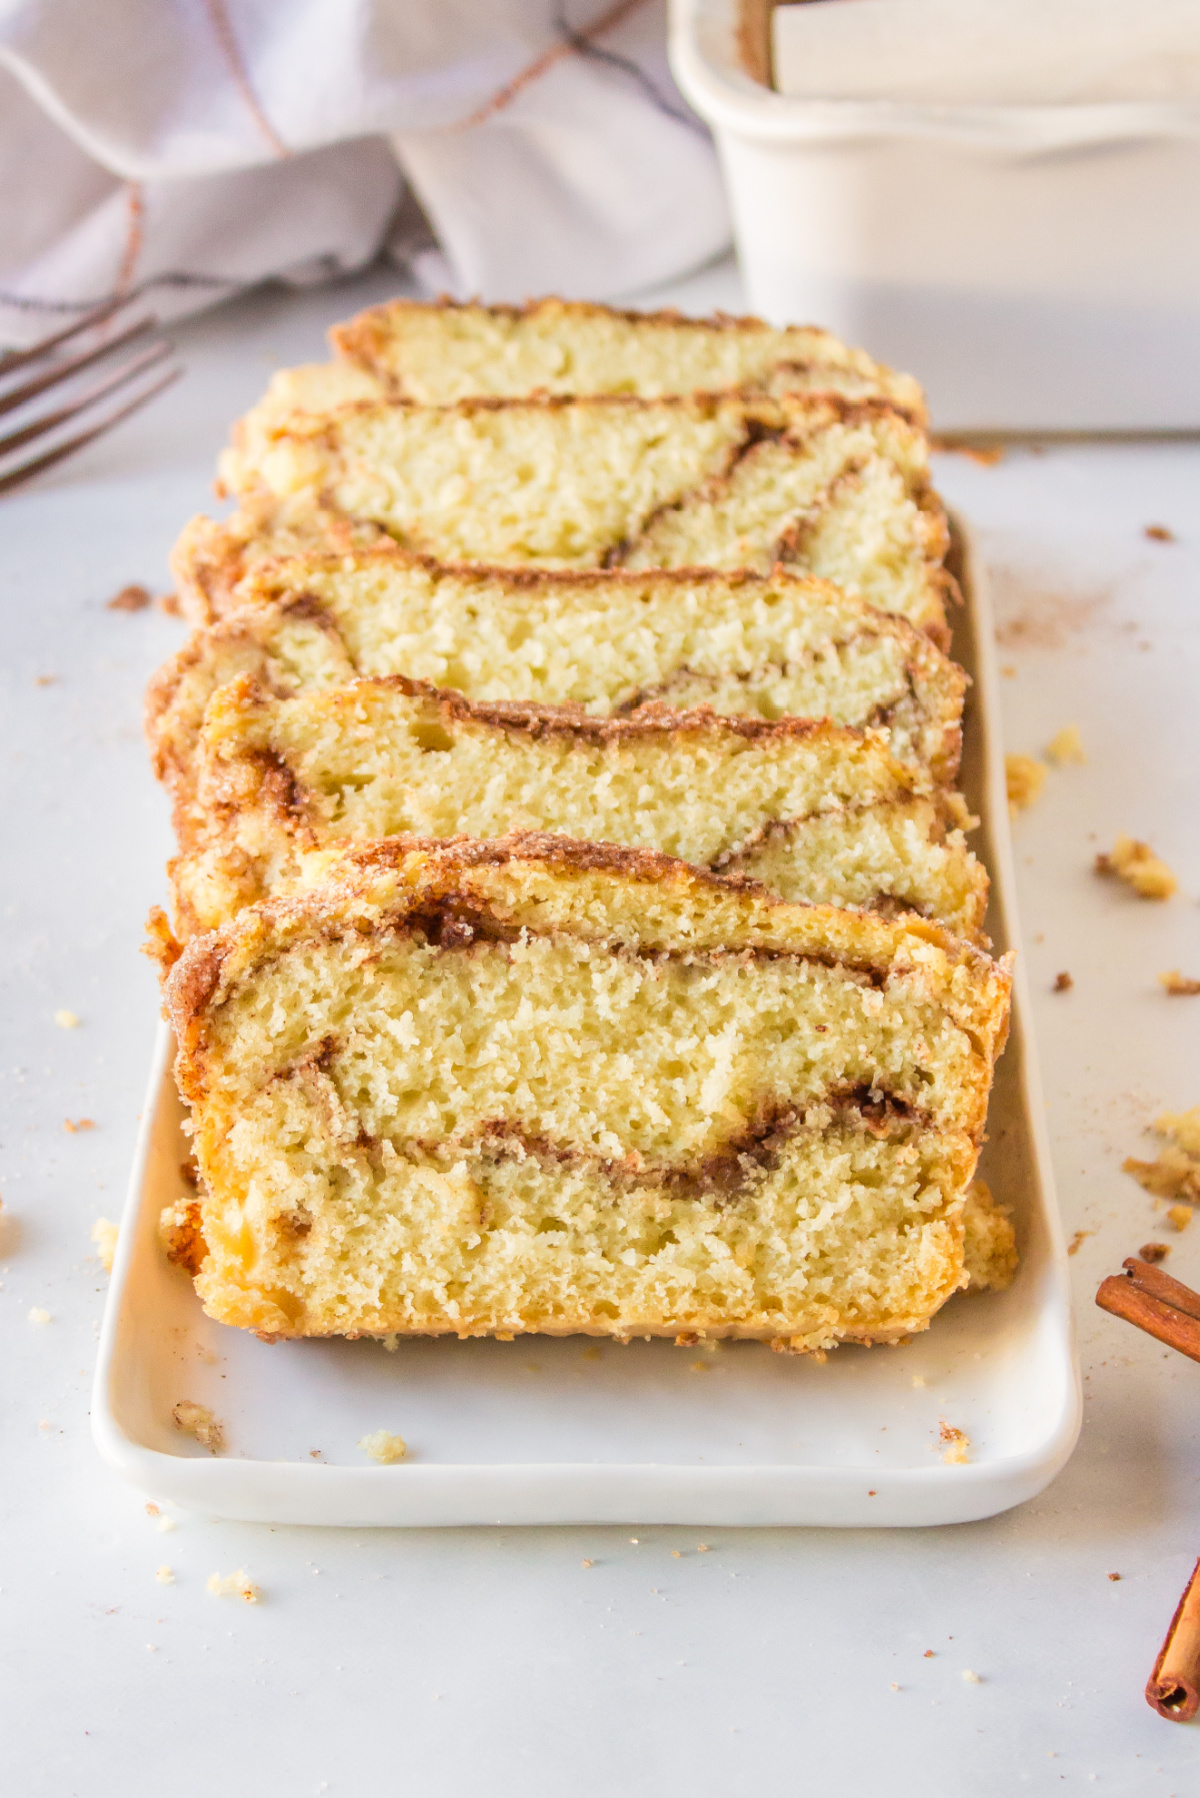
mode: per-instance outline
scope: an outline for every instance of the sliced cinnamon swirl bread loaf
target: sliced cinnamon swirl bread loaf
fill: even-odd
[[[520,1332],[745,1336],[800,1350],[900,1338],[923,1327],[964,1278],[964,1202],[983,1132],[991,1070],[1007,1029],[1008,969],[932,924],[787,903],[660,856],[533,837],[496,844],[375,843],[353,852],[308,894],[247,909],[221,932],[192,940],[165,983],[201,1182],[193,1216],[172,1219],[210,1316],[277,1336],[421,1332],[509,1337]]]

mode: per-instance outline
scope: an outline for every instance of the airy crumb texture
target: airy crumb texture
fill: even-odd
[[[1180,970],[1174,970],[1159,974],[1158,980],[1170,996],[1194,996],[1200,994],[1200,979],[1183,976]]]
[[[111,1273],[118,1239],[118,1226],[106,1218],[100,1217],[92,1226],[90,1238],[96,1249],[96,1253],[106,1272]]]
[[[883,401],[839,402],[827,397],[748,401],[693,395],[670,399],[506,400],[434,408],[361,402],[326,413],[247,419],[220,464],[223,486],[241,500],[241,513],[221,526],[193,522],[178,545],[172,565],[185,596],[229,586],[257,563],[302,547],[338,551],[388,540],[448,562],[520,567],[664,569],[705,567],[769,572],[780,561],[828,580],[945,637],[944,597],[954,587],[942,564],[950,542],[944,512],[929,483],[928,448],[923,432]]]
[[[1081,735],[1077,725],[1072,724],[1062,728],[1048,744],[1046,752],[1050,761],[1058,765],[1074,763],[1083,765],[1086,761]]]
[[[1008,754],[1005,758],[1006,786],[1010,809],[1014,812],[1031,806],[1040,794],[1047,772],[1045,764],[1025,754]]]
[[[81,1020],[75,1013],[67,1009],[59,1009],[54,1012],[54,1023],[64,1029],[75,1029],[80,1027]]]
[[[967,1191],[964,1207],[964,1270],[968,1291],[1007,1290],[1019,1265],[1015,1235],[1008,1208],[997,1205],[986,1181],[976,1177]]]
[[[945,1463],[953,1465],[964,1465],[969,1463],[971,1442],[967,1433],[951,1425],[943,1419],[939,1427],[939,1439],[943,1449],[942,1458]],[[976,1679],[977,1676],[964,1674],[964,1678]]]
[[[746,393],[835,392],[854,398],[883,395],[923,420],[924,399],[916,380],[887,368],[827,332],[811,326],[775,328],[754,317],[685,318],[672,311],[631,313],[587,302],[543,298],[520,307],[396,300],[366,311],[329,332],[338,363],[285,371],[275,376],[268,399],[284,411],[306,406],[311,383],[318,410],[350,397],[404,397],[429,406],[470,398],[522,396],[538,390],[553,395],[632,394],[644,397],[736,390]]]
[[[498,837],[518,827],[663,851],[700,866],[759,879],[788,900],[920,912],[977,940],[987,905],[988,879],[962,835],[963,808],[890,756],[883,737],[807,720],[764,721],[662,710],[628,719],[593,719],[559,709],[481,704],[395,676],[276,699],[243,674],[210,699],[193,771],[195,802],[176,806],[176,823],[183,853],[171,866],[176,917],[184,931],[220,927],[242,906],[305,883],[313,852],[396,835]]]
[[[261,1602],[261,1590],[252,1580],[243,1568],[224,1576],[218,1573],[211,1574],[206,1583],[206,1590],[213,1596],[235,1596],[250,1604]]]
[[[1177,888],[1177,877],[1146,843],[1121,834],[1116,839],[1112,853],[1096,856],[1095,868],[1098,874],[1118,877],[1131,887],[1142,898],[1164,900],[1173,895]]]
[[[981,1140],[992,1066],[1006,1030],[1009,970],[930,923],[785,903],[657,855],[528,835],[500,843],[374,843],[354,849],[308,894],[248,909],[220,934],[193,940],[167,980],[182,1091],[193,1108],[204,1251],[196,1286],[211,1316],[281,1336],[365,1333],[747,1335],[813,1351],[845,1339],[893,1340],[922,1327],[963,1279],[964,1198]]]
[[[212,1454],[220,1453],[225,1444],[224,1427],[208,1408],[193,1401],[184,1400],[178,1403],[172,1408],[172,1418],[176,1428],[183,1433],[190,1435]]]
[[[404,1459],[407,1454],[407,1442],[401,1437],[382,1428],[360,1439],[358,1447],[376,1462],[382,1465],[391,1465]]]
[[[1200,1201],[1200,1105],[1178,1114],[1164,1113],[1155,1122],[1153,1129],[1167,1144],[1152,1162],[1128,1157],[1123,1164],[1123,1170],[1133,1175],[1145,1189],[1160,1198],[1184,1199],[1190,1203]]]

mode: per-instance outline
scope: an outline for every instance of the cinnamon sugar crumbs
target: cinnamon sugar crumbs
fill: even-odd
[[[1073,1238],[1067,1249],[1068,1256],[1074,1256],[1087,1238],[1094,1233],[1093,1231],[1079,1230],[1074,1233]]]
[[[1183,976],[1180,970],[1172,970],[1158,975],[1158,981],[1170,996],[1189,996],[1200,995],[1200,980]]]
[[[208,1408],[193,1401],[183,1400],[172,1408],[172,1418],[176,1428],[182,1433],[190,1435],[211,1453],[219,1453],[224,1446],[225,1438],[223,1426]]]
[[[1047,746],[1046,752],[1051,762],[1057,765],[1074,764],[1084,764],[1086,759],[1079,727],[1073,723],[1060,729]]]
[[[91,1229],[90,1239],[96,1249],[97,1255],[106,1272],[111,1273],[118,1239],[118,1226],[104,1217],[96,1220]]]
[[[1014,812],[1028,808],[1039,797],[1047,772],[1046,765],[1032,757],[1022,754],[1008,754],[1005,758],[1006,785],[1010,810]]]
[[[1164,1260],[1171,1252],[1169,1244],[1152,1241],[1142,1245],[1138,1252],[1139,1258],[1151,1264],[1157,1264]]]
[[[1109,1572],[1107,1575],[1107,1579],[1111,1582],[1119,1582],[1123,1576],[1118,1572]]]
[[[63,1127],[65,1132],[72,1134],[90,1131],[96,1128],[95,1121],[87,1117],[83,1117],[76,1120],[65,1118]]]
[[[1178,1114],[1165,1113],[1156,1119],[1152,1129],[1166,1144],[1152,1162],[1129,1157],[1123,1163],[1123,1171],[1131,1174],[1146,1191],[1159,1198],[1200,1202],[1200,1105]]]
[[[942,1459],[945,1463],[955,1465],[964,1465],[969,1463],[970,1438],[967,1433],[949,1424],[943,1418],[939,1426],[939,1439],[943,1449]]]
[[[1118,834],[1111,854],[1097,854],[1095,865],[1096,874],[1105,876],[1114,875],[1126,883],[1142,898],[1163,900],[1175,893],[1178,883],[1174,874],[1146,843],[1122,834]]]
[[[1073,978],[1069,972],[1063,971],[1056,976],[1053,988],[1054,992],[1062,992],[1072,990],[1074,983]]]
[[[206,1583],[206,1589],[212,1596],[237,1596],[247,1603],[259,1603],[261,1598],[260,1590],[243,1568],[224,1576],[217,1573],[210,1575]]]
[[[1177,540],[1174,532],[1168,527],[1162,524],[1154,523],[1146,526],[1143,533],[1146,538],[1153,541],[1170,543]]]
[[[147,609],[152,604],[152,595],[143,585],[131,584],[121,589],[107,602],[106,609],[117,612],[134,613]]]

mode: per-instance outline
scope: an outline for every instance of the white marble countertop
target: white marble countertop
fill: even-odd
[[[1169,1271],[1200,1285],[1200,1229],[1176,1237],[1121,1166],[1158,1110],[1200,1103],[1200,998],[1167,998],[1159,971],[1200,972],[1200,447],[1079,448],[1012,453],[996,467],[940,457],[941,490],[976,524],[1000,611],[1007,747],[1037,753],[1065,723],[1080,725],[1088,763],[1054,770],[1016,832],[1022,908],[1061,1203],[1068,1232],[1087,1232],[1073,1261],[1087,1396],[1083,1441],[1063,1476],[1037,1501],[983,1524],[914,1532],[577,1529],[341,1532],[243,1526],[172,1514],[168,1532],[98,1459],[88,1434],[89,1380],[106,1279],[88,1246],[94,1218],[119,1215],[157,1013],[153,975],[137,951],[147,907],[161,897],[168,820],[140,743],[140,689],[184,629],[159,611],[112,613],[104,602],[132,580],[166,590],[166,551],[186,516],[209,505],[212,462],[231,419],[257,397],[272,366],[320,355],[322,327],[397,285],[379,272],[339,288],[244,301],[179,332],[189,376],[148,412],[27,492],[0,502],[0,603],[4,606],[0,1010],[0,1377],[4,1382],[0,1626],[5,1662],[0,1768],[22,1798],[399,1791],[499,1798],[650,1798],[677,1792],[825,1791],[835,1798],[1010,1798],[1015,1791],[1195,1792],[1196,1733],[1153,1715],[1141,1690],[1200,1543],[1200,1370],[1092,1306],[1097,1281],[1151,1236],[1172,1241]],[[1167,904],[1143,903],[1089,871],[1118,830],[1148,839],[1181,877]],[[720,268],[676,291],[681,304],[737,306],[736,277]],[[207,1576],[245,1568],[263,1591],[257,1608],[206,1593]],[[1169,525],[1177,541],[1148,541],[1146,524]]]

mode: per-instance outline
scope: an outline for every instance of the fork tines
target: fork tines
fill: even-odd
[[[23,350],[0,354],[0,415],[12,415],[12,427],[0,439],[0,495],[18,487],[115,427],[174,382],[182,371],[171,363],[173,344],[155,335],[158,321],[149,314],[118,330],[113,319],[129,302],[118,300],[105,303],[79,320]],[[13,460],[28,445],[45,437],[46,447],[29,459]],[[58,406],[39,404],[45,394],[57,388]],[[86,428],[65,436],[65,427],[81,418]]]

